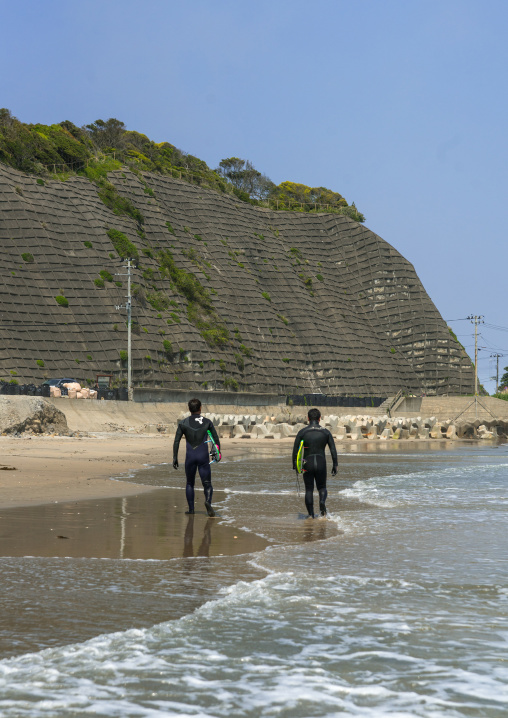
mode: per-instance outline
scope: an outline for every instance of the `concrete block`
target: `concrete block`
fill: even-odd
[[[430,430],[430,434],[431,438],[435,439],[439,439],[443,438],[443,434],[441,430],[441,425],[439,422],[435,422]]]
[[[455,425],[451,424],[450,424],[447,429],[446,434],[446,438],[450,440],[458,439],[457,438],[457,433]]]
[[[276,426],[276,431],[277,429],[280,433],[282,437],[287,437],[296,436],[296,432],[297,433],[294,429],[294,427],[289,424],[285,423],[281,423]]]
[[[367,435],[369,439],[377,439],[378,437],[378,432],[377,427],[373,426],[370,426]]]
[[[418,431],[418,438],[421,439],[429,439],[430,431],[428,427],[421,427]]]
[[[242,424],[238,424],[234,426],[233,431],[233,438],[239,437],[240,436],[245,433],[245,428]]]
[[[217,426],[217,431],[219,438],[223,439],[224,438],[232,438],[233,426],[231,425],[225,424],[221,424],[218,428]]]
[[[267,427],[263,424],[258,424],[260,425],[255,425],[255,426],[251,432],[253,437],[261,438],[265,436],[269,433]]]
[[[392,432],[390,428],[385,428],[382,432],[380,436],[380,439],[383,440],[391,440],[392,438]]]

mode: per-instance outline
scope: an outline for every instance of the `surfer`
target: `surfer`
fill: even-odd
[[[305,488],[305,502],[309,517],[314,517],[313,493],[315,482],[319,495],[319,504],[321,516],[326,516],[326,502],[327,495],[326,482],[326,470],[325,448],[329,446],[332,459],[332,477],[337,474],[337,453],[332,435],[328,429],[320,426],[321,413],[318,409],[314,408],[308,411],[309,424],[299,431],[295,439],[292,456],[293,468],[297,472],[302,471]]]
[[[201,415],[201,403],[199,399],[194,398],[187,402],[191,415],[179,423],[175,435],[173,450],[173,468],[178,470],[178,450],[182,435],[186,438],[186,449],[185,470],[187,482],[186,487],[186,496],[188,504],[187,514],[194,514],[194,490],[196,471],[199,472],[205,495],[205,505],[207,512],[210,517],[216,516],[212,504],[213,489],[211,481],[210,456],[214,462],[221,459],[220,448],[220,441],[212,421]]]

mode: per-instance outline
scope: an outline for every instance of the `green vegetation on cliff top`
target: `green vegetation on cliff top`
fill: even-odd
[[[107,173],[125,166],[137,173],[145,171],[168,175],[221,192],[234,195],[241,201],[278,210],[287,210],[305,212],[332,212],[346,215],[358,222],[364,222],[365,218],[352,202],[351,206],[339,193],[323,187],[312,188],[302,184],[286,181],[278,185],[253,167],[249,161],[234,157],[223,159],[214,171],[202,160],[180,150],[168,142],[155,143],[143,134],[125,129],[124,123],[114,118],[99,120],[80,128],[67,120],[54,125],[28,124],[19,121],[7,108],[0,108],[0,161],[23,172],[44,176],[55,176],[64,179],[70,174],[81,174],[97,184],[100,197],[115,213],[129,215],[141,225],[144,220],[127,199],[121,197],[107,179]]]

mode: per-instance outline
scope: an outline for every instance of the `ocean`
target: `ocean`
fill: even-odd
[[[165,495],[178,496],[179,528],[169,543],[179,548],[171,558],[136,558],[77,556],[1,556],[3,592],[0,601],[0,716],[168,716],[309,717],[313,716],[474,717],[502,718],[508,716],[508,445],[448,444],[439,449],[420,444],[339,447],[339,476],[329,478],[328,518],[307,519],[288,456],[270,457],[255,455],[214,466],[215,500],[219,519],[184,517],[183,473],[165,465],[145,468],[134,480],[157,487],[151,496],[163,503]],[[147,507],[115,500],[119,543],[126,551],[125,522],[142,521]],[[260,543],[253,553],[228,556],[224,547],[251,535]],[[153,536],[165,536],[159,515],[152,521]],[[106,504],[95,503],[105,525],[111,523]],[[230,532],[228,541],[216,544],[217,527]]]

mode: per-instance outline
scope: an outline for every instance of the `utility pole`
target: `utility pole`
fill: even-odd
[[[496,358],[496,394],[498,393],[499,387],[499,358],[505,355],[497,353],[496,353],[489,356],[492,358]]]
[[[127,269],[127,274],[118,274],[115,276],[127,276],[127,300],[125,305],[115,305],[116,310],[127,309],[127,329],[128,333],[127,366],[127,378],[128,400],[133,401],[132,372],[132,344],[131,337],[132,315],[131,278],[131,258],[126,259],[127,264],[123,266]]]
[[[475,391],[473,400],[455,417],[454,421],[456,421],[459,417],[467,412],[470,407],[474,404],[475,410],[475,417],[478,418],[478,404],[488,413],[495,419],[496,418],[492,413],[481,401],[478,397],[478,325],[484,323],[484,315],[471,315],[466,318],[474,324],[475,330],[474,336],[475,338],[475,358],[474,362],[475,370]]]
[[[484,323],[484,315],[471,315],[467,317],[474,325],[475,331],[474,335],[475,341],[475,397],[478,396],[478,340],[477,342],[478,333],[477,329],[479,324]]]

